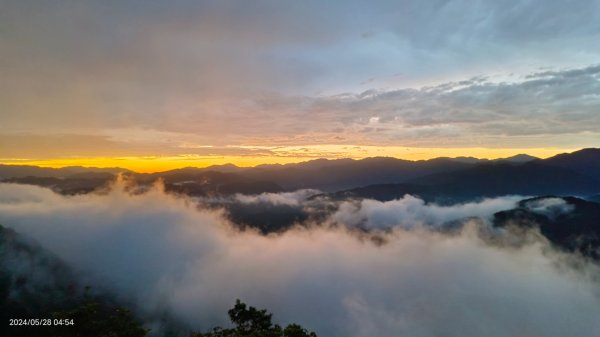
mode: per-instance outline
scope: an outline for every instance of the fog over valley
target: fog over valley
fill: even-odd
[[[0,222],[31,238],[72,268],[77,281],[131,304],[141,319],[157,333],[164,332],[164,314],[180,329],[207,330],[210,326],[228,324],[224,313],[236,298],[273,310],[279,323],[297,322],[324,336],[396,336],[403,333],[412,336],[516,335],[561,336],[568,334],[591,336],[600,332],[597,314],[600,310],[600,269],[595,262],[581,253],[573,254],[551,242],[535,228],[498,227],[493,224],[495,213],[517,208],[521,196],[508,196],[449,206],[430,204],[410,195],[386,202],[369,199],[357,201],[317,201],[331,204],[317,209],[310,198],[316,191],[301,190],[293,193],[267,193],[253,196],[235,195],[226,201],[250,207],[299,207],[309,215],[283,230],[266,234],[251,226],[242,227],[232,222],[224,208],[208,206],[203,199],[165,193],[160,183],[143,192],[132,191],[126,180],[118,180],[101,192],[67,196],[36,186],[13,184],[0,184]],[[555,217],[573,210],[563,198],[546,198],[526,205],[536,214]]]

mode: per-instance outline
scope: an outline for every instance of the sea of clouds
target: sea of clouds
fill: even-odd
[[[0,223],[34,239],[74,268],[84,281],[107,287],[119,298],[130,300],[147,318],[164,311],[195,329],[206,330],[216,325],[228,325],[226,313],[236,298],[274,313],[274,320],[281,324],[297,322],[325,337],[448,336],[600,336],[600,270],[597,265],[555,250],[544,240],[534,235],[522,245],[502,244],[513,232],[489,228],[489,219],[497,211],[513,208],[520,198],[511,196],[452,206],[438,206],[410,196],[387,202],[368,200],[339,202],[328,216],[320,222],[293,227],[280,233],[265,235],[250,229],[239,231],[218,208],[198,208],[198,200],[166,194],[160,186],[135,194],[129,193],[121,181],[102,193],[64,196],[40,187],[0,183]],[[239,202],[247,204],[271,202],[296,206],[306,203],[311,193],[302,190],[296,194],[237,196]],[[451,232],[440,230],[447,222],[462,224]],[[557,201],[552,201],[550,207],[557,208]],[[384,240],[369,240],[372,235]]]

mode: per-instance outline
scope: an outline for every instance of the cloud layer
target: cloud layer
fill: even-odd
[[[54,156],[131,156],[189,154],[209,155],[246,154],[248,149],[225,146],[264,145],[354,144],[415,146],[552,147],[576,148],[597,145],[600,135],[598,115],[599,69],[595,63],[600,55],[598,43],[600,4],[598,0],[568,1],[515,0],[497,1],[376,1],[279,3],[269,0],[251,4],[241,1],[180,1],[168,4],[130,0],[114,3],[58,0],[43,2],[5,0],[0,18],[1,39],[0,62],[4,80],[0,84],[0,104],[3,108],[3,131],[0,142],[16,145],[1,147],[1,158],[39,158],[50,152]]]
[[[449,223],[462,220],[469,217],[478,217],[487,220],[496,212],[513,208],[517,202],[523,198],[519,196],[502,197],[493,199],[484,199],[483,201],[449,206],[441,206],[434,204],[426,204],[422,199],[407,195],[403,198],[385,202],[369,199],[365,199],[358,202],[343,202],[339,208],[331,217],[333,221],[353,226],[361,226],[367,228],[377,228],[381,229],[399,227],[410,229],[416,227],[441,228]]]
[[[471,221],[458,233],[446,234],[420,226],[410,230],[398,225],[385,234],[386,243],[380,246],[363,239],[348,227],[319,226],[309,229],[295,228],[279,235],[263,236],[251,231],[238,232],[224,220],[220,212],[199,211],[192,200],[165,195],[158,187],[144,194],[129,195],[119,185],[104,195],[61,196],[39,187],[5,184],[0,184],[0,222],[36,239],[95,283],[108,285],[115,293],[132,300],[149,313],[165,309],[194,327],[205,329],[226,322],[225,311],[237,297],[256,306],[270,308],[279,323],[295,321],[315,331],[322,336],[512,336],[592,336],[600,332],[596,314],[600,311],[598,268],[583,262],[577,270],[569,267],[568,261],[575,258],[552,251],[545,242],[535,240],[518,248],[489,243],[478,236],[479,225]],[[415,200],[406,199],[384,205],[396,214],[406,214],[393,219],[400,224],[413,213],[426,216],[434,211],[450,218],[463,213],[482,216],[506,205],[506,201],[491,200],[478,205],[463,205],[455,209],[430,209]],[[294,200],[289,196],[282,196],[283,200]]]

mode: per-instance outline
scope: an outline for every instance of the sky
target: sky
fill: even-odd
[[[120,1],[0,0],[0,125],[0,164],[117,166],[144,171],[228,163],[249,166],[265,163],[288,163],[320,158],[391,156],[413,160],[445,156],[507,157],[521,152],[542,157],[600,145],[600,0],[564,1],[520,0],[490,1],[248,1],[124,0]]]

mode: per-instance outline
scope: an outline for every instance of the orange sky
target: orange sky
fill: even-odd
[[[359,159],[368,157],[385,156],[411,160],[420,160],[438,157],[455,157],[466,156],[487,159],[503,158],[523,153],[542,158],[549,157],[560,153],[571,152],[578,149],[548,148],[504,148],[500,149],[480,148],[415,148],[387,146],[319,145],[309,146],[277,147],[269,148],[273,155],[251,156],[223,156],[211,155],[203,156],[195,155],[120,157],[77,157],[40,160],[32,159],[4,159],[1,164],[34,165],[48,167],[80,166],[93,167],[120,167],[140,172],[154,172],[186,167],[204,167],[229,163],[245,167],[263,164],[281,164],[299,162],[320,158],[336,159],[341,158],[348,158]]]
[[[241,166],[305,161],[320,158],[359,158],[385,156],[415,160],[439,157],[471,156],[481,158],[500,158],[525,153],[542,158],[583,148],[600,146],[600,46],[597,42],[597,21],[590,18],[598,10],[592,1],[562,8],[530,4],[522,11],[536,20],[516,20],[513,15],[499,15],[498,1],[479,2],[475,9],[466,1],[438,8],[425,1],[357,1],[351,7],[342,2],[313,2],[284,5],[279,2],[215,2],[210,6],[198,5],[193,0],[148,7],[124,0],[80,2],[58,7],[55,2],[3,1],[0,19],[2,35],[0,97],[0,163],[51,166],[117,166],[143,172],[231,163]],[[336,13],[333,21],[326,13]]]

